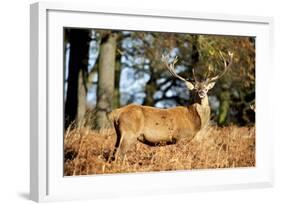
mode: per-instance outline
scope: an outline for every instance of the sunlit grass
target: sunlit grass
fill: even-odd
[[[111,153],[114,147],[115,137],[114,129],[105,129],[98,132],[85,128],[78,128],[71,131],[67,130],[65,135],[64,144],[64,155],[65,159],[64,170],[64,174],[68,176],[113,173],[136,172],[162,171],[177,170],[205,169],[218,168],[251,167],[255,166],[255,127],[244,127],[230,126],[222,128],[214,126],[210,126],[197,137],[190,141],[183,139],[177,142],[177,144],[164,146],[149,146],[138,142],[128,151],[124,160],[118,158],[114,161],[108,164],[107,160]]]

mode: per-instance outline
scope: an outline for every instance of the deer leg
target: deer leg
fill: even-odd
[[[118,155],[120,156],[121,160],[123,160],[125,156],[126,153],[129,149],[136,141],[136,139],[132,136],[134,135],[127,134],[123,136],[122,136],[119,149],[118,150]]]
[[[119,124],[118,122],[114,121],[114,126],[116,134],[116,140],[115,144],[114,149],[110,157],[109,158],[109,162],[113,161],[115,160],[115,156],[118,148],[119,148],[121,140],[121,136],[122,137],[120,129]]]
[[[114,121],[114,126],[116,134],[116,141],[114,149],[111,156],[108,161],[110,162],[115,160],[116,159],[116,155],[119,155],[123,161],[125,154],[132,144],[133,144],[137,141],[137,137],[135,137],[135,133],[130,130],[123,130],[125,129],[121,127],[119,122],[118,121]]]

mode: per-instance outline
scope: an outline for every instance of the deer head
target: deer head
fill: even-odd
[[[170,64],[168,61],[168,56],[166,55],[167,56],[162,55],[162,60],[164,63],[166,67],[171,74],[171,75],[180,80],[184,82],[188,89],[196,94],[196,96],[202,99],[206,97],[209,90],[213,88],[217,80],[223,76],[231,66],[233,58],[233,53],[229,52],[228,53],[228,57],[229,59],[227,61],[221,52],[219,52],[224,64],[224,69],[221,74],[219,74],[213,77],[209,77],[210,71],[210,65],[208,68],[208,73],[205,79],[206,80],[201,80],[199,81],[196,77],[194,69],[192,69],[193,77],[194,82],[191,82],[180,76],[176,73],[175,68],[175,64],[177,63],[178,59],[176,56]]]

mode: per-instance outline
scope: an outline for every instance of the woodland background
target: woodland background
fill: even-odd
[[[192,67],[199,79],[203,80],[207,74],[208,65],[211,69],[210,75],[215,75],[223,70],[223,62],[219,54],[221,51],[225,56],[230,51],[234,53],[234,59],[231,68],[209,93],[209,99],[212,110],[212,120],[221,126],[232,124],[240,126],[251,125],[255,124],[255,115],[250,106],[255,103],[255,37],[206,35],[170,33],[144,32],[65,28],[64,32],[65,82],[64,86],[65,108],[65,129],[71,125],[78,126],[88,125],[95,129],[105,126],[107,119],[106,115],[113,109],[132,103],[166,108],[178,105],[187,105],[191,103],[189,92],[184,84],[169,74],[161,61],[162,54],[168,54],[172,59],[177,55],[179,60],[176,66],[177,73],[193,82]]]

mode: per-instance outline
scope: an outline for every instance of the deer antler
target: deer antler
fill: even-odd
[[[175,67],[174,67],[178,60],[178,57],[176,56],[173,61],[172,63],[168,63],[168,55],[162,55],[161,61],[162,59],[162,61],[165,65],[168,70],[171,74],[173,76],[183,81],[187,82],[187,80],[180,76],[175,72]]]
[[[195,70],[193,69],[192,68],[193,77],[196,83],[197,82],[198,82],[195,74]]]
[[[207,74],[205,78],[206,81],[209,77],[211,72],[211,65],[209,65],[208,68]]]
[[[220,50],[219,53],[222,59],[223,59],[224,65],[224,70],[221,74],[214,77],[210,78],[207,79],[209,83],[212,82],[216,81],[223,76],[230,67],[232,63],[233,59],[233,54],[232,52],[228,52],[229,59],[227,64],[227,62],[225,58],[221,52]]]
[[[175,71],[175,64],[178,60],[177,55],[175,58],[172,63],[168,63],[168,56],[166,55],[167,56],[162,55],[162,60],[167,68],[168,70],[172,75],[173,76],[185,82],[185,83],[189,90],[190,90],[194,89],[194,85],[190,82],[185,79],[177,74]],[[194,69],[193,72],[193,73],[195,81],[196,81],[194,73]]]

